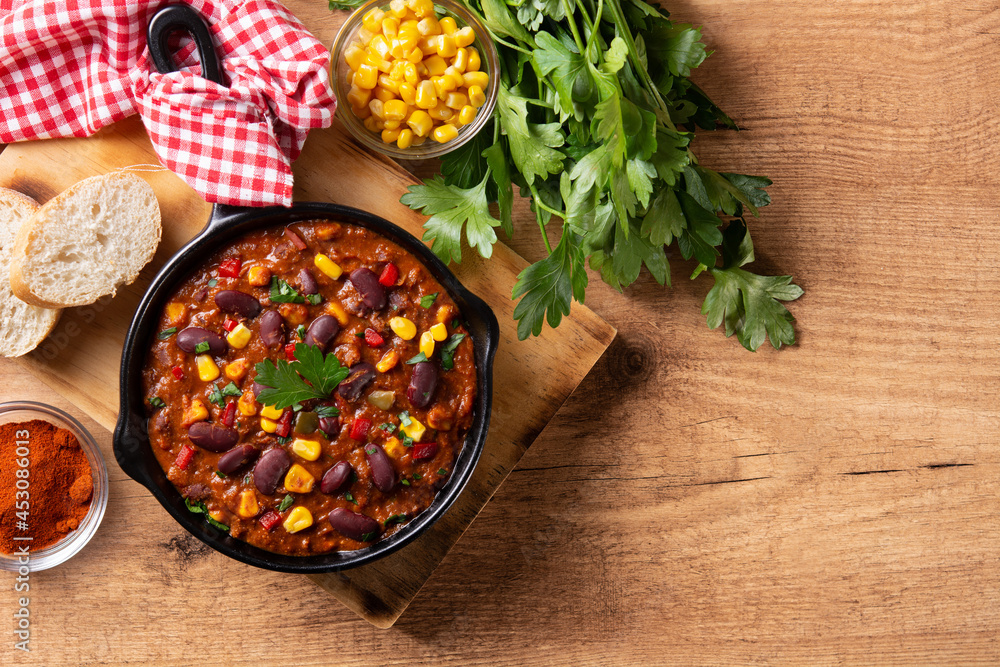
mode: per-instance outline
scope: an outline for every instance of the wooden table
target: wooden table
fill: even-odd
[[[860,2],[678,0],[669,5],[676,17],[705,25],[705,40],[716,52],[695,78],[748,132],[702,136],[695,148],[704,163],[721,170],[769,175],[774,203],[752,227],[762,268],[794,275],[807,294],[790,308],[798,318],[799,346],[751,354],[706,327],[698,309],[711,281],[686,281],[693,266],[672,256],[674,290],[661,289],[646,275],[622,296],[593,280],[587,303],[620,330],[615,342],[391,631],[375,630],[303,578],[249,569],[184,538],[161,511],[138,484],[122,499],[146,534],[130,536],[128,517],[114,524],[123,533],[120,550],[91,554],[88,569],[67,566],[37,575],[37,599],[61,599],[61,617],[33,619],[42,654],[13,656],[11,635],[0,641],[0,662],[49,665],[94,662],[269,664],[472,664],[997,663],[1000,659],[998,444],[1000,433],[997,327],[1000,240],[990,230],[998,218],[1000,11],[993,2],[871,0]],[[60,399],[9,363],[3,363],[0,398]],[[337,29],[322,2],[301,0],[287,4],[327,43]],[[542,257],[533,224],[522,206],[513,247],[530,260]],[[148,577],[137,581],[116,577],[117,562],[143,560]],[[0,594],[0,616],[10,618],[15,593]]]

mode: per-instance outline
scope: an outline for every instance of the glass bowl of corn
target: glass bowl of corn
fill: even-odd
[[[397,159],[422,159],[438,157],[466,143],[489,122],[497,98],[499,62],[496,48],[481,22],[460,5],[450,0],[371,0],[358,8],[346,21],[333,44],[331,69],[338,106],[338,116],[354,137],[369,148]]]

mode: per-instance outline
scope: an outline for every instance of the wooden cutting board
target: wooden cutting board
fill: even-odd
[[[541,337],[518,342],[510,296],[518,272],[526,262],[500,243],[488,264],[466,247],[462,265],[452,267],[461,282],[491,305],[500,321],[501,337],[495,365],[495,389],[490,433],[481,459],[469,485],[449,512],[413,544],[371,565],[335,574],[312,576],[313,580],[371,623],[383,628],[392,625],[548,422],[613,340],[616,331],[585,307],[576,306],[556,332],[546,329]],[[143,291],[165,260],[204,226],[211,207],[173,173],[160,168],[141,123],[135,117],[106,128],[92,138],[48,140],[8,146],[0,155],[0,186],[16,189],[43,202],[80,179],[120,169],[130,169],[148,180],[157,193],[163,217],[164,237],[156,256],[136,283],[120,290],[113,299],[66,311],[56,329],[39,348],[19,362],[110,431],[117,418],[119,362],[126,330]],[[423,218],[397,202],[407,186],[415,182],[409,174],[387,159],[375,157],[351,141],[339,125],[327,130],[313,131],[295,168],[295,199],[334,202],[369,210],[420,236]],[[115,467],[113,453],[104,451],[105,458]]]

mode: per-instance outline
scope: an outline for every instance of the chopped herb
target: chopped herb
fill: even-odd
[[[227,475],[224,473],[220,471],[215,471],[215,475],[221,479],[227,479]]]
[[[167,340],[178,331],[178,327],[172,327],[159,332],[158,337],[159,340]]]
[[[437,471],[437,474],[442,475],[447,475],[448,473],[447,469],[441,468]]]
[[[278,507],[278,512],[282,512],[288,509],[294,502],[294,498],[291,494],[287,494],[280,503]]]
[[[279,409],[287,408],[311,399],[327,399],[341,382],[349,375],[349,369],[342,367],[336,356],[332,353],[324,355],[318,346],[297,343],[295,347],[295,360],[291,362],[279,358],[276,363],[266,360],[255,364],[256,381],[265,387],[256,398],[263,405],[274,405]]]
[[[218,521],[213,518],[209,515],[206,515],[206,519],[209,524],[223,531],[227,532],[231,529],[229,526]]]
[[[208,287],[214,287],[218,284],[218,280],[215,278],[213,278],[208,281]]]
[[[352,484],[358,481],[358,477],[356,472],[352,470],[351,475],[351,482]]]
[[[197,343],[195,347],[195,351],[198,355],[209,351],[210,345],[206,340],[201,342]]]
[[[439,294],[439,292],[435,292],[435,293],[425,296],[420,299],[420,304],[423,309],[428,309],[432,306]]]
[[[398,305],[394,304],[390,304],[391,307],[393,311],[397,311],[398,309]]]
[[[363,534],[361,537],[361,541],[364,542],[368,542],[372,540],[374,538],[375,534],[374,532],[370,532]]]
[[[165,405],[164,401],[160,398],[155,396],[148,400],[149,404],[155,409],[159,409],[164,407]]]
[[[357,332],[353,335],[356,337],[360,338],[364,338],[365,334],[363,331],[361,332]]]
[[[454,318],[451,323],[451,328],[456,329],[460,326],[461,322],[458,318]]]
[[[387,518],[384,523],[385,527],[387,527],[393,524],[401,524],[407,521],[408,517],[404,514],[396,514]]]
[[[345,492],[345,498],[350,502],[356,505],[358,504],[354,497],[353,496],[350,492]]]
[[[281,437],[283,436],[276,436],[277,441],[280,445],[284,445],[288,444],[292,440],[291,436]]]
[[[423,362],[428,361],[428,358],[422,350],[419,354],[413,357],[405,362],[406,364],[411,365]]]
[[[340,412],[338,408],[334,406],[330,405],[322,405],[315,408],[315,412],[319,417],[324,418],[330,418],[339,416]]]
[[[378,428],[382,430],[388,434],[392,434],[396,429],[396,425],[388,422],[380,425]]]
[[[404,479],[401,480],[401,483],[406,486],[411,486],[410,481],[404,478]]]
[[[196,501],[192,502],[190,499],[185,497],[185,506],[190,512],[198,514],[204,514],[208,523],[213,526],[221,530],[228,532],[231,529],[226,525],[218,521],[211,517],[204,502],[200,501]]]
[[[296,330],[297,334],[300,339],[304,341],[306,333],[306,327],[303,325],[299,325]]]
[[[249,473],[244,477],[243,481],[245,484],[249,484],[252,480],[252,475],[253,474]]]
[[[285,281],[275,276],[271,278],[269,299],[274,303],[296,303],[300,304],[305,303],[305,298],[301,295]]]
[[[212,387],[212,391],[209,396],[209,401],[217,405],[221,408],[226,408],[225,397],[228,396],[241,396],[241,392],[237,386],[232,381],[220,390],[218,383],[214,384]]]
[[[467,335],[463,333],[455,333],[441,346],[441,365],[443,370],[448,371],[452,370],[454,362],[454,353],[460,343]]]
[[[405,433],[402,433],[402,444],[406,447],[412,447],[414,442],[412,437]]]
[[[418,481],[422,479],[422,476],[418,473],[414,473],[412,476],[412,478],[416,481]]]
[[[322,302],[323,298],[321,294],[315,293],[317,294],[310,294],[305,296],[306,301],[307,301],[312,305],[317,305]]]
[[[403,426],[410,426],[412,422],[408,411],[402,411],[398,416]]]

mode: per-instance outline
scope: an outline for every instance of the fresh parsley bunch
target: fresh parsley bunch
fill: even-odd
[[[737,127],[688,76],[707,56],[699,29],[670,21],[666,12],[641,0],[460,0],[489,27],[500,54],[499,94],[493,120],[472,140],[442,160],[442,174],[410,188],[400,201],[428,215],[424,237],[443,260],[460,262],[463,229],[469,245],[488,259],[499,227],[512,236],[513,185],[530,201],[549,256],[522,271],[513,291],[519,338],[540,334],[544,321],[556,328],[574,300],[583,303],[588,280],[585,261],[618,291],[636,281],[643,265],[661,285],[670,283],[665,247],[676,244],[683,258],[701,262],[691,278],[705,272],[716,281],[702,307],[711,329],[723,325],[748,349],[756,350],[768,337],[775,348],[794,343],[793,317],[781,302],[797,299],[803,292],[788,276],[766,278],[743,268],[755,257],[745,218],[770,202],[767,178],[717,172],[699,164],[690,147],[695,128]],[[561,239],[553,249],[545,233],[549,224],[561,224]],[[489,204],[496,203],[499,218],[491,215]]]

